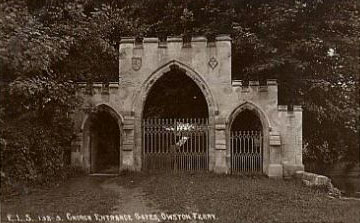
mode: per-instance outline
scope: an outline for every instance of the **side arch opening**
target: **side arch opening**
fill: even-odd
[[[95,111],[89,114],[89,115],[84,126],[84,147],[85,159],[88,167],[89,173],[98,174],[115,174],[119,173],[120,168],[120,164],[121,130],[121,120],[114,114],[115,112],[105,106],[101,106],[96,107]]]
[[[262,173],[263,167],[263,126],[261,121],[257,114],[252,110],[248,109],[244,109],[238,113],[231,123],[230,128],[230,152],[231,160],[230,164],[231,168],[231,173],[250,174]]]

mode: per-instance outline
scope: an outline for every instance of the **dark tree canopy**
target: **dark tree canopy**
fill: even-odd
[[[301,104],[304,109],[304,148],[305,160],[310,161],[314,160],[329,163],[341,160],[354,161],[359,158],[359,69],[360,19],[356,0],[298,0],[294,1],[282,0],[226,0],[222,1],[208,0],[185,1],[181,0],[78,0],[74,1],[46,0],[9,0],[0,2],[0,36],[1,132],[1,142],[8,144],[7,149],[21,148],[25,151],[38,151],[42,144],[52,144],[61,151],[69,146],[72,140],[72,124],[69,117],[78,100],[75,96],[76,84],[69,80],[97,81],[101,80],[108,81],[116,80],[118,73],[118,46],[121,36],[177,36],[230,34],[233,40],[232,65],[232,74],[234,79],[254,79],[277,78],[279,82],[280,93],[279,100],[282,104]],[[24,123],[41,123],[33,131],[43,132],[47,137],[40,137],[38,142],[25,141],[17,142],[21,137],[9,137],[10,133],[18,135]],[[53,171],[51,161],[47,167]],[[46,141],[50,134],[52,141]],[[41,169],[33,167],[35,172]]]

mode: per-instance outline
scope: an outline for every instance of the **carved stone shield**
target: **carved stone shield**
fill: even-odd
[[[142,58],[138,57],[133,57],[132,60],[132,66],[133,70],[137,71],[141,68],[142,64]]]
[[[214,57],[210,58],[210,59],[208,63],[209,66],[213,69],[215,69],[218,64],[218,62],[215,57]]]

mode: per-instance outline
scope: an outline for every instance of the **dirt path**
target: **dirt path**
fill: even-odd
[[[146,194],[141,187],[124,187],[110,180],[106,180],[101,186],[102,188],[113,191],[117,193],[118,199],[117,205],[113,207],[113,210],[111,214],[123,216],[125,219],[131,217],[132,222],[161,222],[160,213],[164,212],[158,208],[152,201],[146,198]]]
[[[144,222],[148,223],[167,222],[189,223],[198,222],[212,223],[214,219],[219,223],[238,222],[358,222],[360,211],[360,202],[356,200],[331,199],[324,193],[303,186],[299,183],[294,181],[277,180],[260,177],[255,178],[209,174],[156,174],[130,173],[119,177],[97,176],[87,176],[70,179],[57,187],[32,191],[30,194],[15,196],[6,198],[2,196],[1,207],[1,222],[25,222],[28,216],[36,223],[41,222],[45,223],[54,222],[70,223],[115,222]],[[132,220],[111,220],[110,217],[123,217],[130,216]],[[96,220],[97,214],[102,215],[102,220]],[[61,216],[61,221],[56,221],[57,216]],[[155,214],[158,218],[152,218],[151,214]],[[175,218],[184,220],[175,220]]]

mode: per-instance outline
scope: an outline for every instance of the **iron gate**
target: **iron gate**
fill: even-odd
[[[232,131],[230,137],[231,159],[231,173],[262,173],[262,136],[261,131]]]
[[[143,121],[143,164],[142,166],[143,170],[162,170],[166,171],[170,170],[189,171],[195,171],[208,170],[208,149],[209,145],[208,130],[208,120],[197,118],[195,119],[147,119]]]

